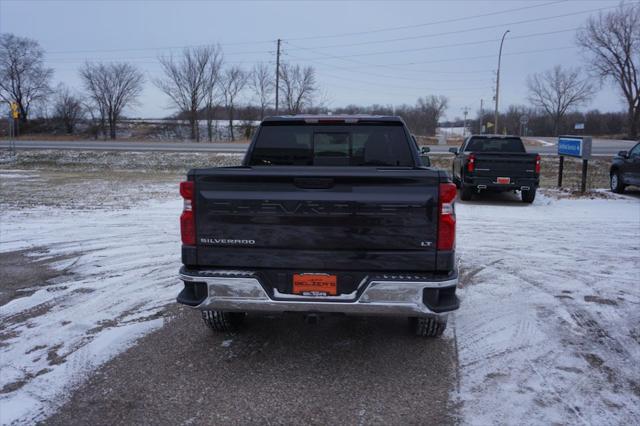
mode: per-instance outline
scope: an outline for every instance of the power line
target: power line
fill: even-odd
[[[351,35],[357,35],[377,33],[411,28],[415,28],[446,23],[456,22],[483,17],[492,16],[530,9],[561,3],[565,3],[568,0],[560,0],[546,3],[469,16],[406,26],[385,28],[376,30],[320,36],[316,36],[293,38],[287,40],[305,40],[317,38],[330,38],[341,37]],[[95,49],[69,50],[63,51],[50,51],[46,54],[103,53],[107,53],[164,50],[169,50],[218,45],[223,46],[270,44],[276,40],[258,40],[256,41],[222,43],[209,43],[168,46],[129,48]],[[495,24],[490,26],[479,27],[468,29],[464,29],[447,32],[398,38],[394,39],[370,41],[357,43],[322,46],[315,48],[327,48],[353,46],[406,40],[444,35],[455,34],[491,28],[495,28]],[[617,6],[606,7],[570,13],[554,16],[500,24],[507,25],[522,23],[534,22],[542,20],[576,15],[609,9]],[[238,52],[238,54],[245,53],[253,53],[251,52]]]
[[[494,53],[489,55],[483,55],[463,57],[445,59],[439,60],[402,63],[391,64],[391,65],[402,66],[409,66],[414,65],[436,63],[449,62],[453,62],[467,60],[481,59],[490,58],[495,59],[496,55]],[[550,48],[530,50],[520,51],[508,53],[503,54],[503,56],[515,56],[524,54],[537,53],[544,53],[554,51],[570,49],[575,49],[575,46],[564,46],[562,47]]]
[[[463,33],[473,32],[488,29],[494,29],[499,26],[494,25],[483,26],[464,29],[418,35],[391,39],[377,40],[355,43],[349,43],[329,45],[305,47],[295,47],[291,50],[331,49],[345,47],[351,47],[394,42],[420,39],[438,37],[449,35],[457,35]],[[500,26],[504,26],[535,22],[544,20],[555,19],[595,11],[600,11],[607,8],[603,8],[599,9],[594,9],[587,11],[580,12],[561,15],[556,15],[549,17],[535,18],[505,23],[501,23]]]
[[[361,84],[365,84],[369,86],[375,86],[381,84],[378,82],[373,82],[360,79],[338,76],[324,72],[318,75],[322,76],[326,76],[340,80],[351,81]],[[444,89],[439,88],[428,87],[406,86],[398,85],[391,83],[391,84],[385,82],[384,86],[390,88],[413,90],[436,91]],[[456,91],[479,90],[486,90],[489,88],[486,86],[478,86],[474,87],[457,87],[453,89],[447,89],[447,91]]]
[[[418,62],[407,63],[403,64],[385,64],[379,65],[375,64],[365,63],[351,59],[351,57],[333,55],[323,52],[316,52],[319,54],[326,57],[328,59],[343,59],[347,61],[362,64],[368,67],[377,66],[382,66],[392,68],[395,66],[399,66],[417,64]],[[453,58],[441,60],[421,62],[424,63],[433,63],[471,59],[493,58],[495,55],[483,55],[481,56],[477,56],[461,58]],[[347,71],[351,71],[351,69],[349,68],[336,65],[318,62],[310,58],[299,57],[288,54],[302,61],[306,61]],[[570,31],[575,31],[575,27],[574,29],[569,29],[522,35],[514,37],[519,39],[551,34]],[[395,75],[394,76],[376,73],[372,73],[367,71],[359,71],[362,73],[378,77],[411,80],[415,80],[415,78],[404,77]],[[492,39],[475,42],[469,42],[459,43],[456,45],[464,45],[485,43],[497,41]],[[534,53],[538,51],[523,51],[527,53]],[[417,50],[429,49],[430,47],[425,48],[420,48]],[[549,50],[556,50],[554,49],[544,49],[544,51]],[[452,45],[448,45],[445,47],[449,47]],[[359,55],[351,55],[354,56],[361,56]]]
[[[380,101],[380,95],[392,96],[396,96],[399,94],[395,91],[388,90],[386,85],[379,89],[377,87],[375,91],[372,91],[370,86],[365,87],[361,87],[337,84],[332,83],[327,86],[327,91],[337,88],[337,89],[348,90],[352,91],[359,92],[369,95],[378,101],[375,103],[384,103],[384,101]],[[451,96],[447,94],[447,98],[457,100],[468,100],[470,96],[455,95]],[[478,95],[474,95],[474,97],[481,96],[488,96],[486,91],[483,93]],[[448,91],[444,90],[440,93],[448,94]]]
[[[309,50],[322,55],[329,59],[340,59],[367,56],[382,55],[392,53],[403,53],[445,48],[493,43],[500,40],[499,38],[497,39],[488,39],[477,41],[462,42],[440,45],[423,47],[397,50],[397,49],[384,51],[361,53],[355,53],[347,55],[330,55],[323,52],[320,52],[315,48],[294,47],[291,43],[287,43],[299,50]],[[528,34],[511,37],[511,39],[521,39],[561,33],[575,31],[580,28],[572,28],[568,29],[550,31]]]
[[[353,59],[354,57],[379,55],[393,53],[402,53],[420,51],[450,47],[474,45],[497,42],[498,39],[475,41],[457,43],[408,49],[377,52],[360,53],[356,53],[348,55],[334,55],[316,50],[324,47],[303,47],[294,45],[288,42],[294,49],[312,51],[328,59],[340,59],[349,62],[357,63],[368,67],[375,66],[396,69],[394,64],[371,64]],[[534,22],[552,19],[610,9],[611,7],[600,8],[551,16],[536,18],[505,23],[502,25],[511,25]],[[432,37],[449,34],[457,34],[463,32],[468,32],[481,30],[496,27],[494,25],[471,28],[463,30],[441,33],[434,33],[426,35],[411,37],[409,38]],[[541,36],[566,32],[574,31],[578,28],[573,28],[569,29],[559,30],[528,34],[512,37],[518,39]],[[300,57],[300,59],[310,61],[313,59]],[[394,39],[391,41],[409,39],[405,37],[401,39]],[[340,45],[332,45],[334,47]],[[403,69],[404,72],[408,71]]]
[[[310,62],[314,64],[331,68],[338,70],[350,72],[358,74],[362,74],[376,77],[396,79],[404,80],[413,81],[419,80],[424,81],[424,79],[417,77],[408,77],[393,75],[374,73],[367,71],[356,71],[352,69],[338,65],[332,64],[328,64],[323,62],[319,62],[315,60],[311,60],[304,58],[299,58],[306,62]],[[293,58],[297,58],[297,56],[288,54]]]
[[[395,75],[381,74],[377,73],[373,73],[365,71],[357,71],[353,69],[346,67],[342,67],[338,65],[333,64],[329,64],[313,60],[311,61],[307,61],[314,64],[338,70],[343,71],[354,73],[361,75],[361,74],[388,79],[404,80],[409,81],[417,81],[432,82],[436,83],[441,82],[471,82],[486,81],[486,79],[478,79],[474,80],[464,79],[448,79],[440,80],[426,79],[422,77],[407,77]],[[480,71],[479,73],[492,71],[494,70],[488,70],[486,71]],[[423,71],[426,75],[429,71]]]
[[[139,59],[157,59],[157,56],[129,56],[125,57],[119,56],[116,58],[107,57],[99,58],[75,58],[71,57],[67,58],[50,58],[46,61],[53,62],[60,62],[69,61],[73,62],[80,61],[100,61],[104,59],[132,60]],[[223,56],[247,55],[264,54],[273,54],[273,51],[263,50],[257,51],[247,51],[227,52],[223,52]]]
[[[343,46],[343,47],[430,37],[476,31],[496,27],[492,25],[460,30],[384,40],[380,40],[357,43],[312,47],[296,46],[286,41],[294,50],[308,50],[322,55],[328,59],[342,59],[367,66],[373,66],[373,64],[357,61],[353,57],[382,55],[387,54],[421,51],[451,47],[474,45],[495,42],[496,39],[455,43],[442,45],[398,50],[391,50],[375,52],[356,53],[348,55],[330,55],[316,50],[319,49]],[[427,23],[381,30],[375,30],[371,32],[378,32],[403,28],[416,27],[456,21],[513,12],[513,11],[524,10],[551,4],[560,3],[564,1],[557,1],[543,4],[512,9],[496,12]],[[143,51],[169,49],[202,46],[210,46],[215,44],[204,44],[200,45],[192,45],[144,48],[110,49],[102,49],[71,51],[60,51],[48,52],[48,54],[75,53],[102,52]],[[503,25],[510,25],[534,22],[604,10],[612,7],[604,7],[558,15],[503,23]],[[516,36],[512,38],[518,39],[572,31],[576,29],[567,29]],[[272,51],[248,51],[226,52],[224,56],[259,54],[272,54]],[[55,58],[48,62],[83,62],[87,60],[94,60],[99,61],[104,59]],[[274,41],[255,41],[251,42],[225,43],[220,45],[241,45],[263,43],[270,43]],[[139,57],[119,58],[124,60],[141,59],[155,59],[155,57],[143,56]],[[386,64],[381,66],[393,69],[393,65]],[[300,58],[304,60],[312,60],[308,58]]]
[[[370,64],[372,67],[389,65],[396,66],[409,66],[425,64],[448,62],[452,62],[479,59],[491,58],[495,59],[495,54],[489,55],[469,56],[437,60],[423,61],[416,61],[400,63],[386,64]],[[575,46],[560,46],[562,47],[539,49],[518,51],[504,54],[502,56],[513,56],[532,53],[542,53],[561,50],[571,49],[575,49]],[[345,70],[353,70],[361,67],[340,67],[332,65],[328,65]],[[316,61],[304,58],[300,58],[314,63]],[[416,70],[416,72],[428,72],[423,70]],[[494,71],[493,69],[488,71]]]
[[[412,25],[399,27],[393,27],[367,31],[320,36],[314,36],[295,38],[291,38],[288,40],[302,40],[318,38],[331,38],[340,37],[348,35],[357,35],[377,33],[397,30],[402,29],[415,28],[446,23],[455,22],[477,18],[491,16],[540,7],[564,2],[567,0],[560,0],[537,5],[529,6],[482,14],[464,17]],[[49,54],[100,53],[132,52],[139,51],[162,50],[169,50],[199,47],[205,47],[215,45],[225,46],[240,45],[267,44],[271,44],[276,40],[260,40],[258,41],[235,42],[227,43],[208,43],[152,47],[124,48],[100,49],[90,49],[57,51],[49,51],[45,53]]]
[[[499,11],[467,16],[463,17],[434,21],[418,24],[384,28],[365,31],[341,33],[335,34],[315,36],[310,36],[294,38],[288,38],[288,40],[304,40],[317,39],[334,38],[357,35],[366,35],[376,33],[387,32],[436,25],[450,23],[479,18],[493,16],[524,10],[547,6],[566,2],[563,0],[550,2]]]
[[[215,46],[218,45],[223,46],[242,45],[265,44],[270,44],[274,42],[274,40],[264,40],[260,41],[243,42],[225,43],[207,43],[186,45],[174,46],[148,47],[132,48],[93,49],[74,50],[60,51],[48,51],[47,54],[59,54],[90,53],[113,53],[130,51],[132,52],[139,51],[162,50],[169,50],[190,48]]]

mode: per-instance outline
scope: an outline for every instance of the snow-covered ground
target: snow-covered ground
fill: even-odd
[[[558,200],[540,196],[532,206],[506,201],[458,203],[457,213],[459,221],[457,245],[462,274],[462,307],[456,314],[450,334],[455,336],[458,349],[460,377],[459,397],[463,400],[463,420],[470,424],[637,424],[640,412],[640,200],[634,198]]]
[[[21,423],[31,423],[41,419],[64,401],[63,395],[86,378],[87,374],[133,344],[141,336],[163,325],[163,319],[158,314],[161,308],[174,299],[180,287],[176,277],[180,256],[178,216],[182,208],[181,201],[177,199],[168,201],[148,201],[141,205],[127,205],[127,209],[101,209],[85,210],[44,207],[1,210],[0,253],[24,250],[33,260],[57,259],[52,266],[65,272],[55,282],[26,289],[28,296],[17,298],[0,307],[0,424],[8,424],[17,420]],[[176,192],[176,185],[165,184],[167,193]],[[4,173],[2,179],[12,179],[11,173]],[[17,176],[24,178],[25,172],[17,172]],[[37,172],[29,171],[30,179]]]
[[[463,422],[471,424],[551,424],[632,424],[640,415],[640,201],[629,196],[604,199],[562,199],[540,196],[531,207],[504,197],[458,204],[458,250],[461,266],[463,305],[451,321],[446,337],[457,344],[459,382],[454,396],[462,401]],[[176,274],[180,259],[178,220],[181,200],[162,197],[135,202],[130,195],[141,188],[132,186],[123,206],[88,197],[97,204],[90,209],[77,210],[76,203],[45,207],[30,203],[1,211],[0,254],[23,249],[32,259],[56,258],[52,266],[64,272],[55,281],[37,286],[0,308],[0,423],[30,423],[42,419],[64,401],[66,395],[96,368],[135,343],[139,337],[163,325],[161,307],[173,301],[180,287]],[[36,171],[6,171],[1,179],[45,179]],[[165,193],[176,193],[175,183],[168,182]]]

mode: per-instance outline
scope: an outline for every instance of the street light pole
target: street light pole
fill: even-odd
[[[480,119],[479,132],[480,134],[484,133],[483,130],[483,100],[481,97],[480,102]]]
[[[502,37],[499,51],[498,64],[496,80],[495,106],[494,123],[494,128],[496,133],[499,133],[498,126],[498,116],[499,96],[500,74],[501,61],[501,57],[503,45],[504,40],[507,34],[511,30],[506,30]]]
[[[277,39],[276,67],[276,71],[275,100],[275,115],[278,115],[279,111],[279,90],[280,70],[280,66],[281,44],[281,39]]]

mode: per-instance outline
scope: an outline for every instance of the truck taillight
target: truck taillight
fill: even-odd
[[[456,186],[452,183],[440,183],[439,188],[438,217],[438,229],[437,250],[453,250],[455,245],[455,235],[456,221],[454,203],[456,195]]]
[[[475,168],[475,155],[473,154],[468,155],[467,170],[469,172],[473,172]]]
[[[537,155],[535,165],[535,172],[536,174],[540,174],[541,168],[541,159],[540,155]]]
[[[181,235],[182,243],[185,245],[195,245],[195,239],[196,241],[195,232],[194,199],[194,183],[191,181],[185,181],[180,183],[180,193],[184,201],[183,211],[180,217]]]

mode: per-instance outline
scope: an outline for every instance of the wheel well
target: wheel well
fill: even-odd
[[[608,174],[612,175],[613,173],[618,171],[618,167],[616,166],[612,166],[610,169],[610,173]]]

